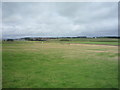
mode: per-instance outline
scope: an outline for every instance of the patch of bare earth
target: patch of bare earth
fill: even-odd
[[[72,44],[69,45],[83,45],[96,46],[104,46],[115,47],[119,47],[116,45],[117,46],[112,45],[108,45],[98,44],[83,44],[76,43]]]
[[[88,50],[94,52],[99,52],[97,53],[102,52],[110,52],[108,51],[98,51]]]

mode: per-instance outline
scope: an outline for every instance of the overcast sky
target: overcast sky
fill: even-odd
[[[115,35],[115,37],[118,33],[118,3],[116,2],[102,2],[104,3],[98,2],[90,2],[92,3],[86,2],[74,2],[76,3],[70,2],[45,2],[46,3],[40,2],[35,3],[33,2],[30,3],[26,2],[4,2],[2,5],[2,10],[3,16],[2,14],[3,24],[3,38],[16,38],[28,36],[56,36],[54,37],[59,36],[103,36],[108,35],[106,36]]]

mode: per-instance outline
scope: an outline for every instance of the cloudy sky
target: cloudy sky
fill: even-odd
[[[57,37],[62,36],[106,36],[115,35],[115,37],[118,33],[118,3],[116,2],[69,2],[36,2],[38,3],[33,2],[29,3],[30,2],[3,2],[2,6],[3,32],[3,38],[16,38],[30,36],[35,36],[33,37],[41,36],[39,37],[46,36],[53,36]]]

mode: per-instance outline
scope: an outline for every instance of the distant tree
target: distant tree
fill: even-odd
[[[7,41],[15,41],[12,39],[7,39]]]
[[[27,37],[23,39],[30,41],[32,40],[32,39],[28,37]]]

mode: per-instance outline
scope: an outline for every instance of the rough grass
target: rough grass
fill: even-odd
[[[117,50],[118,50],[117,46],[97,45],[82,44],[78,45],[74,44],[56,43],[52,43],[30,42],[4,42],[3,45],[3,88],[117,88],[118,86],[118,54]]]

